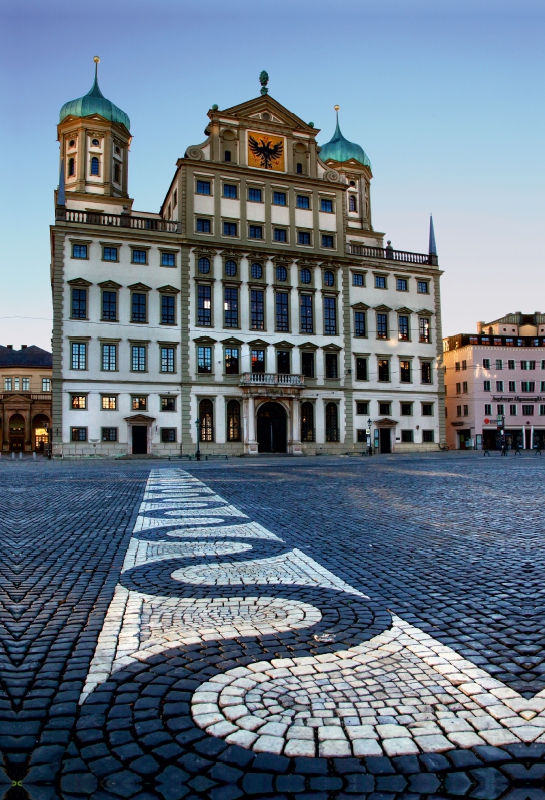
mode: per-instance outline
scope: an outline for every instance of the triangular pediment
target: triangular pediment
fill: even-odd
[[[4,404],[8,403],[10,404],[18,404],[27,406],[31,404],[30,394],[19,394],[21,393],[10,394],[7,390],[4,394]]]
[[[323,345],[322,349],[327,352],[338,352],[342,350],[343,349],[339,346],[335,344],[329,344],[324,346]]]
[[[351,306],[353,310],[358,311],[364,311],[369,309],[368,305],[362,302],[357,303]]]
[[[413,313],[414,312],[410,309],[406,307],[402,307],[398,309],[396,309],[396,310],[398,314],[404,314],[408,315]]]
[[[389,418],[383,418],[374,422],[376,428],[377,427],[389,427],[394,428],[397,424],[398,423],[394,420]]]
[[[374,308],[375,310],[379,312],[389,312],[393,310],[389,307],[383,304],[375,307]]]
[[[143,283],[138,282],[138,283],[133,284],[128,286],[128,288],[134,291],[151,291],[151,287],[150,287]]]
[[[165,285],[161,287],[158,287],[157,291],[168,294],[177,294],[181,291],[180,290],[170,285]]]
[[[231,346],[240,346],[245,343],[243,343],[243,341],[238,339],[234,337],[231,337],[220,341],[222,344],[228,347]]]
[[[220,111],[212,112],[210,116],[232,117],[245,120],[255,126],[266,131],[268,125],[275,126],[280,125],[288,127],[293,130],[298,130],[315,135],[319,133],[319,129],[310,126],[294,113],[290,111],[269,95],[264,95]],[[263,119],[263,113],[269,114],[270,119]]]
[[[265,341],[260,339],[255,339],[257,340],[253,340],[248,343],[251,347],[256,348],[267,348],[269,345],[269,343]]]
[[[127,421],[133,424],[150,424],[154,422],[155,418],[142,414],[136,414],[136,415],[123,418]]]
[[[292,343],[284,340],[279,342],[278,342],[273,345],[276,349],[280,349],[287,350],[293,349],[295,345]]]
[[[80,278],[73,279],[66,282],[70,285],[75,286],[88,287],[92,285],[92,283],[80,277]]]
[[[100,283],[97,285],[104,289],[117,289],[121,288],[121,284],[119,284],[116,282],[111,280],[107,280]]]
[[[311,342],[307,342],[300,345],[298,345],[298,348],[302,350],[310,350],[315,351],[319,349],[318,345],[315,344]]]
[[[424,308],[416,312],[419,315],[433,315],[434,313],[433,311]]]
[[[203,336],[196,338],[192,341],[197,344],[202,345],[211,345],[215,344],[217,340],[214,339],[208,336]]]

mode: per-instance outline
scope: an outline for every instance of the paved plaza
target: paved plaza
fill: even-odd
[[[235,800],[242,797],[323,800],[362,797],[383,800],[405,797],[545,798],[545,593],[541,576],[545,460],[531,455],[483,458],[478,452],[404,456],[235,459],[228,461],[0,461],[0,798],[134,798]]]

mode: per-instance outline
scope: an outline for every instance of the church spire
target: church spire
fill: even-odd
[[[431,214],[430,215],[429,241],[429,249],[430,263],[437,265],[438,262],[437,257],[437,250],[434,231],[433,218]]]

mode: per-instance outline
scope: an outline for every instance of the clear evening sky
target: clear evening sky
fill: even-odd
[[[373,223],[397,249],[426,252],[429,212],[433,212],[442,278],[443,335],[474,330],[477,319],[490,320],[510,311],[545,311],[543,109],[545,5],[537,0],[192,0],[93,0],[92,4],[62,0],[5,0],[1,17],[2,102],[0,344],[50,346],[49,225],[54,219],[53,191],[59,181],[56,125],[61,104],[87,92],[93,83],[93,55],[100,55],[99,82],[103,93],[130,115],[133,138],[130,161],[129,189],[137,210],[158,211],[177,162],[189,145],[202,142],[207,110],[216,102],[222,109],[259,95],[259,71],[269,71],[271,96],[320,130],[319,142],[329,141],[334,130],[334,104],[339,103],[343,135],[363,146],[373,165],[372,199]]]

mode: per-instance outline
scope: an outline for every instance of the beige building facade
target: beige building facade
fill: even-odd
[[[57,454],[114,453],[170,455],[195,453],[198,443],[203,454],[254,455],[268,451],[301,454],[359,452],[366,450],[369,420],[373,447],[383,452],[436,448],[444,438],[441,356],[440,273],[433,236],[426,255],[397,251],[372,227],[370,194],[371,164],[361,147],[345,139],[338,125],[332,140],[319,147],[317,130],[270,97],[264,79],[259,97],[226,110],[209,109],[205,142],[185,149],[158,214],[135,212],[128,194],[128,154],[131,125],[127,115],[102,96],[96,80],[89,94],[63,106],[58,132],[61,149],[61,177],[52,232],[52,276],[54,311],[53,371],[55,448]]]
[[[1,452],[46,452],[51,437],[52,403],[51,383],[52,371],[52,354],[37,347],[24,345],[18,350],[9,345],[0,347],[0,420]]]

